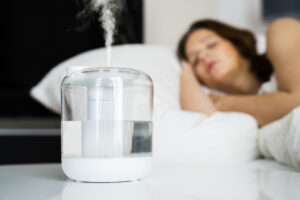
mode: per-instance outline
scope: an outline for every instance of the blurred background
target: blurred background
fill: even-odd
[[[95,13],[78,18],[78,13],[83,10],[85,0],[46,0],[18,1],[2,0],[0,10],[0,41],[1,60],[0,70],[0,164],[21,163],[60,162],[60,116],[50,111],[38,103],[29,96],[30,89],[35,85],[57,64],[75,55],[88,50],[104,46],[103,31],[100,27],[98,20],[99,15]],[[121,16],[118,20],[118,33],[114,44],[142,43],[166,45],[175,48],[178,40],[192,22],[199,19],[206,18],[217,19],[242,28],[246,28],[260,34],[264,34],[269,23],[279,17],[285,16],[300,17],[300,0],[186,0],[127,0]]]
[[[145,0],[144,3],[144,19],[145,43],[162,44],[170,45],[175,47],[180,37],[187,29],[193,21],[203,18],[210,18],[219,20],[242,28],[246,28],[258,33],[263,34],[265,33],[270,22],[279,17],[288,16],[300,19],[300,0],[208,0],[157,0]]]

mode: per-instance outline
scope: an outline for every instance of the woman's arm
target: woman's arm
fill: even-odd
[[[207,95],[205,94],[203,89],[199,83],[195,75],[191,66],[187,63],[182,63],[182,70],[180,80],[180,101],[182,109],[196,112],[200,112],[209,115],[216,111],[216,109],[213,103]]]
[[[259,125],[262,126],[267,124],[284,116],[299,104],[299,97],[298,99],[293,95],[289,93],[285,92],[276,92],[278,93],[267,94],[259,96],[255,95],[232,95],[216,98],[215,96],[214,99],[216,108],[220,111],[229,111],[244,112],[250,114],[255,117]]]
[[[270,122],[280,118],[285,115],[298,105],[300,105],[300,23],[293,19],[287,18],[283,18],[272,23],[268,31],[267,38],[267,55],[273,65],[279,91],[276,93],[258,96],[254,95],[244,96],[229,96],[222,98],[215,98],[214,101],[218,110],[225,111],[237,111],[249,113],[255,117],[260,125],[264,125]]]

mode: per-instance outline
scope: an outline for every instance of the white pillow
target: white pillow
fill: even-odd
[[[168,100],[169,102],[168,107],[181,108],[177,100],[179,83],[178,76],[180,72],[180,67],[173,51],[167,47],[161,46],[130,45],[129,45],[125,45],[121,46],[113,46],[111,65],[113,66],[138,69],[148,73],[153,80],[155,85],[155,90],[157,103],[160,103],[160,99]],[[63,78],[66,74],[66,71],[69,66],[107,66],[106,49],[100,48],[82,53],[64,61],[56,66],[34,87],[30,91],[31,96],[48,108],[55,112],[60,113],[60,85]]]
[[[158,160],[166,160],[182,162],[213,163],[231,164],[243,162],[254,158],[258,156],[257,140],[257,125],[255,119],[249,115],[241,113],[224,113],[220,112],[208,117],[201,113],[182,111],[179,102],[179,81],[180,65],[176,57],[174,50],[163,46],[131,45],[125,45],[123,46],[115,46],[112,50],[112,66],[131,68],[139,69],[149,74],[153,80],[154,84],[154,114],[153,119],[154,123],[153,148],[154,157]],[[54,67],[31,91],[31,96],[50,109],[56,112],[60,113],[60,83],[66,73],[67,67],[81,65],[102,66],[106,66],[106,49],[96,49],[78,55],[71,58]]]
[[[265,53],[266,51],[267,46],[266,43],[266,36],[263,34],[257,34],[255,35],[256,37],[257,42],[256,44],[256,48],[258,53],[261,54]]]

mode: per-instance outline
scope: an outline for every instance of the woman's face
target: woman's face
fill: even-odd
[[[219,89],[229,85],[232,80],[238,72],[241,64],[241,58],[237,50],[233,44],[229,41],[221,37],[213,31],[206,29],[200,29],[195,31],[188,37],[187,42],[185,47],[185,51],[189,62],[193,67],[195,71],[196,76],[209,87]]]

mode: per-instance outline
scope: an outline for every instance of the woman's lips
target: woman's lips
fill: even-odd
[[[206,66],[206,70],[208,73],[212,70],[216,63],[216,61],[213,61],[209,62]]]

